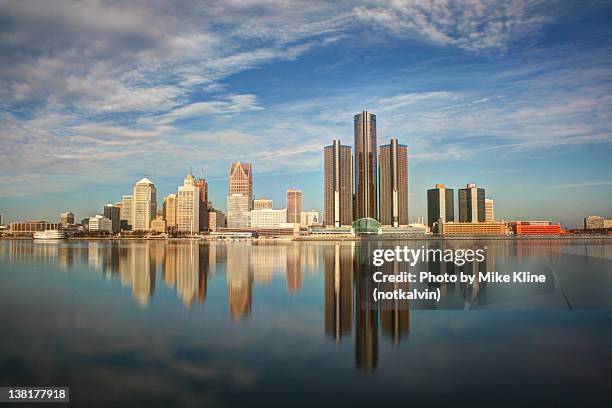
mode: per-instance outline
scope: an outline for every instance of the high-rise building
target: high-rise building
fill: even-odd
[[[177,218],[177,198],[176,194],[170,194],[164,198],[163,211],[164,218],[166,222],[166,227],[171,230],[176,230],[178,225]]]
[[[428,221],[428,224],[432,231],[439,232],[438,228],[434,228],[434,224],[441,222],[454,222],[454,193],[453,189],[446,188],[444,184],[436,184],[436,188],[427,190]]]
[[[493,199],[485,198],[485,222],[492,222],[495,220],[494,209],[494,203]]]
[[[377,151],[376,128],[376,115],[365,111],[354,116],[354,141],[355,155],[354,162],[355,192],[354,219],[367,218],[371,218],[378,219],[377,192]]]
[[[122,221],[126,221],[128,226],[133,226],[132,219],[133,195],[124,195],[122,198],[122,205],[121,210],[120,217]]]
[[[209,222],[208,211],[209,207],[208,196],[208,186],[206,180],[200,177],[197,181],[196,185],[199,189],[200,192],[199,197],[199,231],[208,231],[209,227]]]
[[[250,163],[242,163],[240,161],[231,164],[229,176],[229,191],[228,195],[230,196],[234,194],[241,194],[249,199],[249,206],[248,210],[252,209],[252,200],[253,196],[252,189],[253,185],[252,172],[252,167]],[[229,219],[229,212],[228,217]]]
[[[352,166],[352,150],[350,146],[341,145],[340,140],[333,140],[333,144],[324,148],[324,224],[338,227],[346,225],[351,225],[353,221],[353,189]]]
[[[209,228],[211,232],[217,232],[219,228],[226,226],[226,218],[225,214],[221,211],[213,209],[209,210]]]
[[[273,209],[273,201],[269,199],[265,198],[261,197],[263,198],[257,198],[253,200],[253,209],[255,210],[268,209]]]
[[[396,227],[409,224],[408,215],[408,149],[406,145],[399,144],[397,138],[392,138],[389,144],[380,146],[379,164],[380,168],[379,172],[380,182],[380,222],[384,225],[390,225]]]
[[[476,187],[476,184],[470,183],[463,189],[459,189],[458,193],[459,199],[459,222],[485,222],[486,215],[485,214],[485,189]]]
[[[104,208],[103,213],[105,218],[110,219],[112,224],[111,228],[111,232],[115,234],[120,231],[120,208],[115,206],[114,204],[107,204]]]
[[[195,179],[190,170],[184,179],[184,184],[178,188],[177,211],[177,228],[179,232],[194,234],[198,233],[200,229],[200,218],[199,214],[200,208],[200,191],[196,184]]]
[[[300,223],[301,219],[302,205],[302,191],[295,189],[288,189],[286,195],[286,210],[287,214],[286,221],[288,223]]]
[[[234,193],[228,196],[227,199],[227,226],[230,228],[247,228],[249,225],[250,198],[243,194]]]
[[[74,214],[71,212],[62,212],[60,216],[60,222],[62,226],[66,226],[75,224],[74,223]],[[0,225],[2,225],[1,220],[1,216],[0,219]]]
[[[132,209],[132,229],[136,231],[148,231],[150,227],[150,221],[155,217],[157,209],[156,194],[156,187],[147,177],[143,178],[135,184],[133,192]]]

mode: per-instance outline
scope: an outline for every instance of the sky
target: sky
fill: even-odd
[[[426,190],[441,182],[456,190],[473,181],[495,200],[496,218],[508,220],[548,219],[569,226],[579,226],[586,215],[612,216],[612,3],[604,1],[471,0],[467,1],[287,1],[269,0],[183,1],[12,1],[0,0],[0,210],[5,222],[27,219],[59,220],[59,212],[70,210],[80,219],[100,213],[105,203],[120,201],[145,174],[157,185],[159,205],[164,195],[175,192],[189,169],[209,180],[209,193],[216,208],[225,209],[230,162],[240,160],[253,163],[255,196],[273,198],[275,208],[283,208],[287,188],[303,189],[305,209],[323,210],[323,147],[335,139],[353,145],[353,115],[365,109],[377,115],[379,146],[396,137],[409,148],[409,218],[426,217]]]

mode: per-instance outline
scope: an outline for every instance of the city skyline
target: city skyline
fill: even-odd
[[[78,219],[102,212],[104,204],[130,194],[134,183],[145,175],[156,183],[158,200],[176,190],[188,166],[203,171],[214,206],[223,210],[228,192],[227,169],[232,160],[252,162],[255,174],[253,195],[282,203],[286,188],[295,185],[304,192],[303,208],[323,211],[323,147],[336,139],[353,146],[353,115],[366,109],[377,114],[377,143],[397,138],[410,149],[409,219],[427,216],[426,191],[439,182],[457,190],[471,182],[483,187],[495,202],[496,219],[552,219],[578,228],[586,215],[612,216],[609,204],[612,200],[610,45],[612,6],[601,2],[476,2],[454,6],[444,3],[371,4],[287,3],[252,3],[202,9],[188,2],[177,8],[133,3],[122,8],[102,2],[82,4],[59,3],[31,8],[19,2],[3,2],[0,9],[7,22],[0,29],[0,84],[0,173],[0,212],[5,223],[26,219],[56,220],[61,211],[73,211]]]

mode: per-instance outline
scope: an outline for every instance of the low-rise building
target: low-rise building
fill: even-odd
[[[285,224],[287,217],[287,213],[286,209],[276,210],[265,208],[266,209],[254,210],[250,210],[250,227],[255,228],[280,228],[281,224]]]
[[[10,224],[10,231],[12,235],[21,236],[33,236],[34,232],[49,230],[56,230],[61,228],[61,224],[57,223],[51,223],[44,221],[24,221],[22,222],[15,222]]]
[[[300,220],[300,224],[301,226],[306,227],[314,225],[319,225],[320,223],[319,215],[318,211],[312,210],[308,211],[302,211],[301,213]]]
[[[163,217],[162,215],[157,215],[155,219],[151,221],[151,225],[150,228],[151,232],[156,233],[165,233],[166,231],[166,222]]]
[[[510,229],[514,234],[519,235],[560,235],[562,232],[560,224],[553,224],[549,221],[516,221],[514,222],[509,222],[508,225]]]
[[[112,233],[112,221],[102,215],[98,215],[89,218],[89,232],[107,232]]]
[[[502,222],[460,222],[458,223],[452,222],[440,223],[440,234],[448,236],[504,236],[506,233],[506,225]]]

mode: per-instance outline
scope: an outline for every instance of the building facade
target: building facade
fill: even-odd
[[[228,196],[227,199],[227,228],[245,228],[249,227],[250,197],[243,194],[234,193]]]
[[[89,232],[106,232],[111,233],[113,225],[111,220],[99,214],[95,216],[90,218],[89,219]]]
[[[492,222],[495,220],[494,209],[494,203],[493,199],[485,198],[485,222]]]
[[[406,145],[399,144],[397,139],[393,138],[388,145],[384,145],[380,146],[379,162],[380,199],[379,203],[380,205],[379,212],[381,224],[397,227],[401,225],[408,225],[409,221],[408,216],[408,149]]]
[[[133,200],[133,196],[131,195],[124,195],[122,198],[122,203],[120,217],[122,221],[126,221],[128,226],[131,227],[132,225],[132,214]]]
[[[273,201],[269,199],[265,198],[261,197],[263,198],[258,198],[253,200],[253,209],[255,210],[268,209],[272,209],[273,207]]]
[[[320,223],[319,212],[314,210],[309,210],[311,211],[302,211],[300,220],[300,224],[301,226],[306,227],[314,225],[319,225]]]
[[[120,216],[120,208],[112,204],[107,204],[104,208],[103,213],[105,218],[110,219],[112,224],[111,232],[115,234],[119,232],[121,223]]]
[[[151,221],[151,226],[150,231],[156,233],[165,233],[166,231],[166,222],[161,215],[157,215],[155,219]]]
[[[196,184],[194,177],[190,171],[184,179],[184,184],[178,188],[177,203],[177,230],[182,233],[197,234],[200,230],[200,191]]]
[[[485,189],[479,188],[474,184],[470,183],[463,189],[459,189],[459,222],[467,223],[468,222],[485,222],[486,217],[485,212]]]
[[[299,224],[301,220],[302,204],[302,191],[295,189],[288,189],[286,193],[286,223],[295,223]]]
[[[176,194],[170,194],[164,198],[163,211],[164,218],[166,222],[166,227],[172,231],[176,231],[178,226],[177,217],[177,198]]]
[[[562,231],[560,224],[553,224],[549,221],[518,221],[514,222],[510,222],[509,226],[512,232],[517,235],[560,235]]]
[[[230,196],[234,194],[241,194],[247,198],[249,202],[249,206],[248,210],[252,210],[252,202],[253,194],[252,190],[253,186],[252,169],[251,163],[242,163],[240,161],[231,164],[229,176],[229,191],[228,195]],[[229,212],[228,217],[229,219]]]
[[[250,210],[250,227],[255,228],[280,228],[282,224],[287,224],[288,214],[286,209],[279,210],[269,209],[264,209],[260,210]]]
[[[62,226],[74,225],[75,221],[74,214],[71,212],[62,212],[60,216],[60,222]],[[0,221],[0,226],[1,224],[1,219]]]
[[[58,223],[51,223],[44,221],[24,221],[22,222],[14,222],[9,224],[9,228],[12,235],[17,235],[30,236],[39,231],[52,230],[56,230],[61,228],[62,224]]]
[[[145,177],[136,183],[133,193],[132,208],[132,229],[136,231],[148,231],[150,227],[150,221],[155,217],[157,209],[156,194],[156,187],[150,180]]]
[[[376,127],[376,115],[365,111],[354,116],[354,177],[355,193],[354,214],[354,219],[367,218],[378,219],[377,190],[377,150]]]
[[[436,184],[435,188],[427,191],[428,223],[428,225],[433,232],[439,232],[438,228],[435,228],[439,222],[454,222],[454,193],[453,189],[446,188],[444,184]]]
[[[506,225],[502,222],[458,222],[460,223],[451,222],[449,223],[441,223],[439,228],[442,235],[481,236],[502,236],[506,234]]]
[[[332,145],[324,147],[324,221],[325,225],[338,227],[351,225],[353,221],[353,188],[352,165],[352,150],[350,146],[341,145],[340,140],[333,140]]]
[[[208,185],[205,179],[200,177],[196,182],[196,186],[198,187],[200,192],[199,209],[199,231],[208,231],[209,227],[209,222],[208,211],[209,207],[208,192]]]

